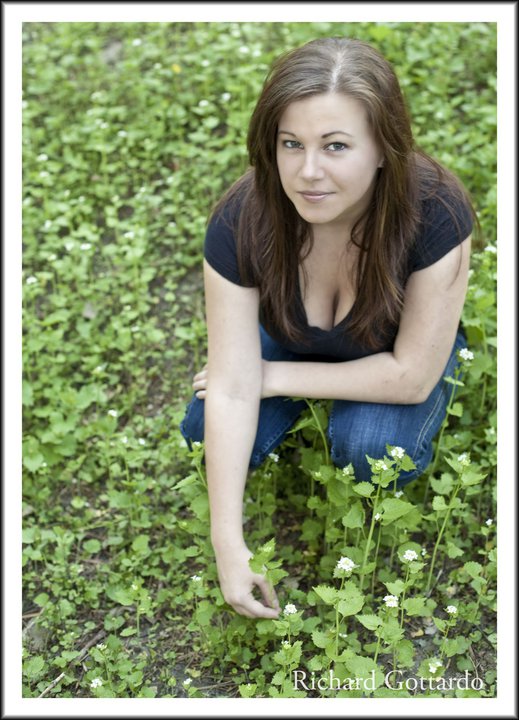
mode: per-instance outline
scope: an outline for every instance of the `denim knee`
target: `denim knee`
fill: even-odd
[[[195,394],[187,406],[185,415],[180,424],[180,431],[190,450],[193,442],[202,442],[204,438],[204,401],[199,399]]]

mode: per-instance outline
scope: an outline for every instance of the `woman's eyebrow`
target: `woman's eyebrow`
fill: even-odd
[[[353,135],[345,131],[337,130],[338,131],[333,131],[326,133],[321,136],[323,139],[336,134],[341,134],[346,135],[350,137],[353,137]],[[280,130],[279,129],[278,134],[286,134],[290,135],[294,137],[298,137],[293,133],[289,131],[284,130]]]

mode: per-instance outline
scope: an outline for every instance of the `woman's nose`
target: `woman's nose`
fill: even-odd
[[[303,163],[300,172],[301,177],[306,180],[315,180],[323,177],[324,173],[318,153],[306,151],[304,156]]]

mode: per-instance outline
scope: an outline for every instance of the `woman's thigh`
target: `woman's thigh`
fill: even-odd
[[[400,488],[423,473],[431,461],[433,453],[433,441],[443,422],[453,386],[443,380],[443,376],[453,376],[457,365],[457,351],[466,344],[463,334],[459,333],[451,355],[441,379],[425,402],[413,405],[384,404],[335,401],[329,418],[328,435],[331,445],[331,455],[335,464],[341,468],[352,462],[355,472],[355,478],[359,481],[370,481],[371,471],[366,455],[372,458],[381,458],[387,455],[386,444],[402,447],[415,463],[416,470],[401,473],[398,483]]]
[[[260,404],[257,432],[251,456],[250,464],[251,468],[261,465],[268,455],[283,442],[288,432],[306,406],[305,401],[282,397],[272,397],[263,399]],[[196,441],[201,442],[204,438],[204,401],[199,399],[194,395],[186,410],[186,414],[180,425],[180,430],[189,447]],[[297,360],[298,356],[286,350],[269,336],[264,329],[260,327],[262,358],[266,360]]]

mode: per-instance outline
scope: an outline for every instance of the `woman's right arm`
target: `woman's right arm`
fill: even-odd
[[[248,564],[251,554],[246,545],[243,535],[243,497],[249,463],[257,428],[262,380],[262,367],[258,317],[259,295],[257,289],[241,287],[225,279],[204,260],[204,274],[206,313],[208,336],[208,358],[209,378],[205,400],[205,456],[211,520],[211,537],[216,559],[221,588],[225,599],[238,613],[251,617],[277,618],[279,608],[275,594],[263,576],[253,573]],[[257,601],[251,592],[255,586],[260,590],[264,602]]]

